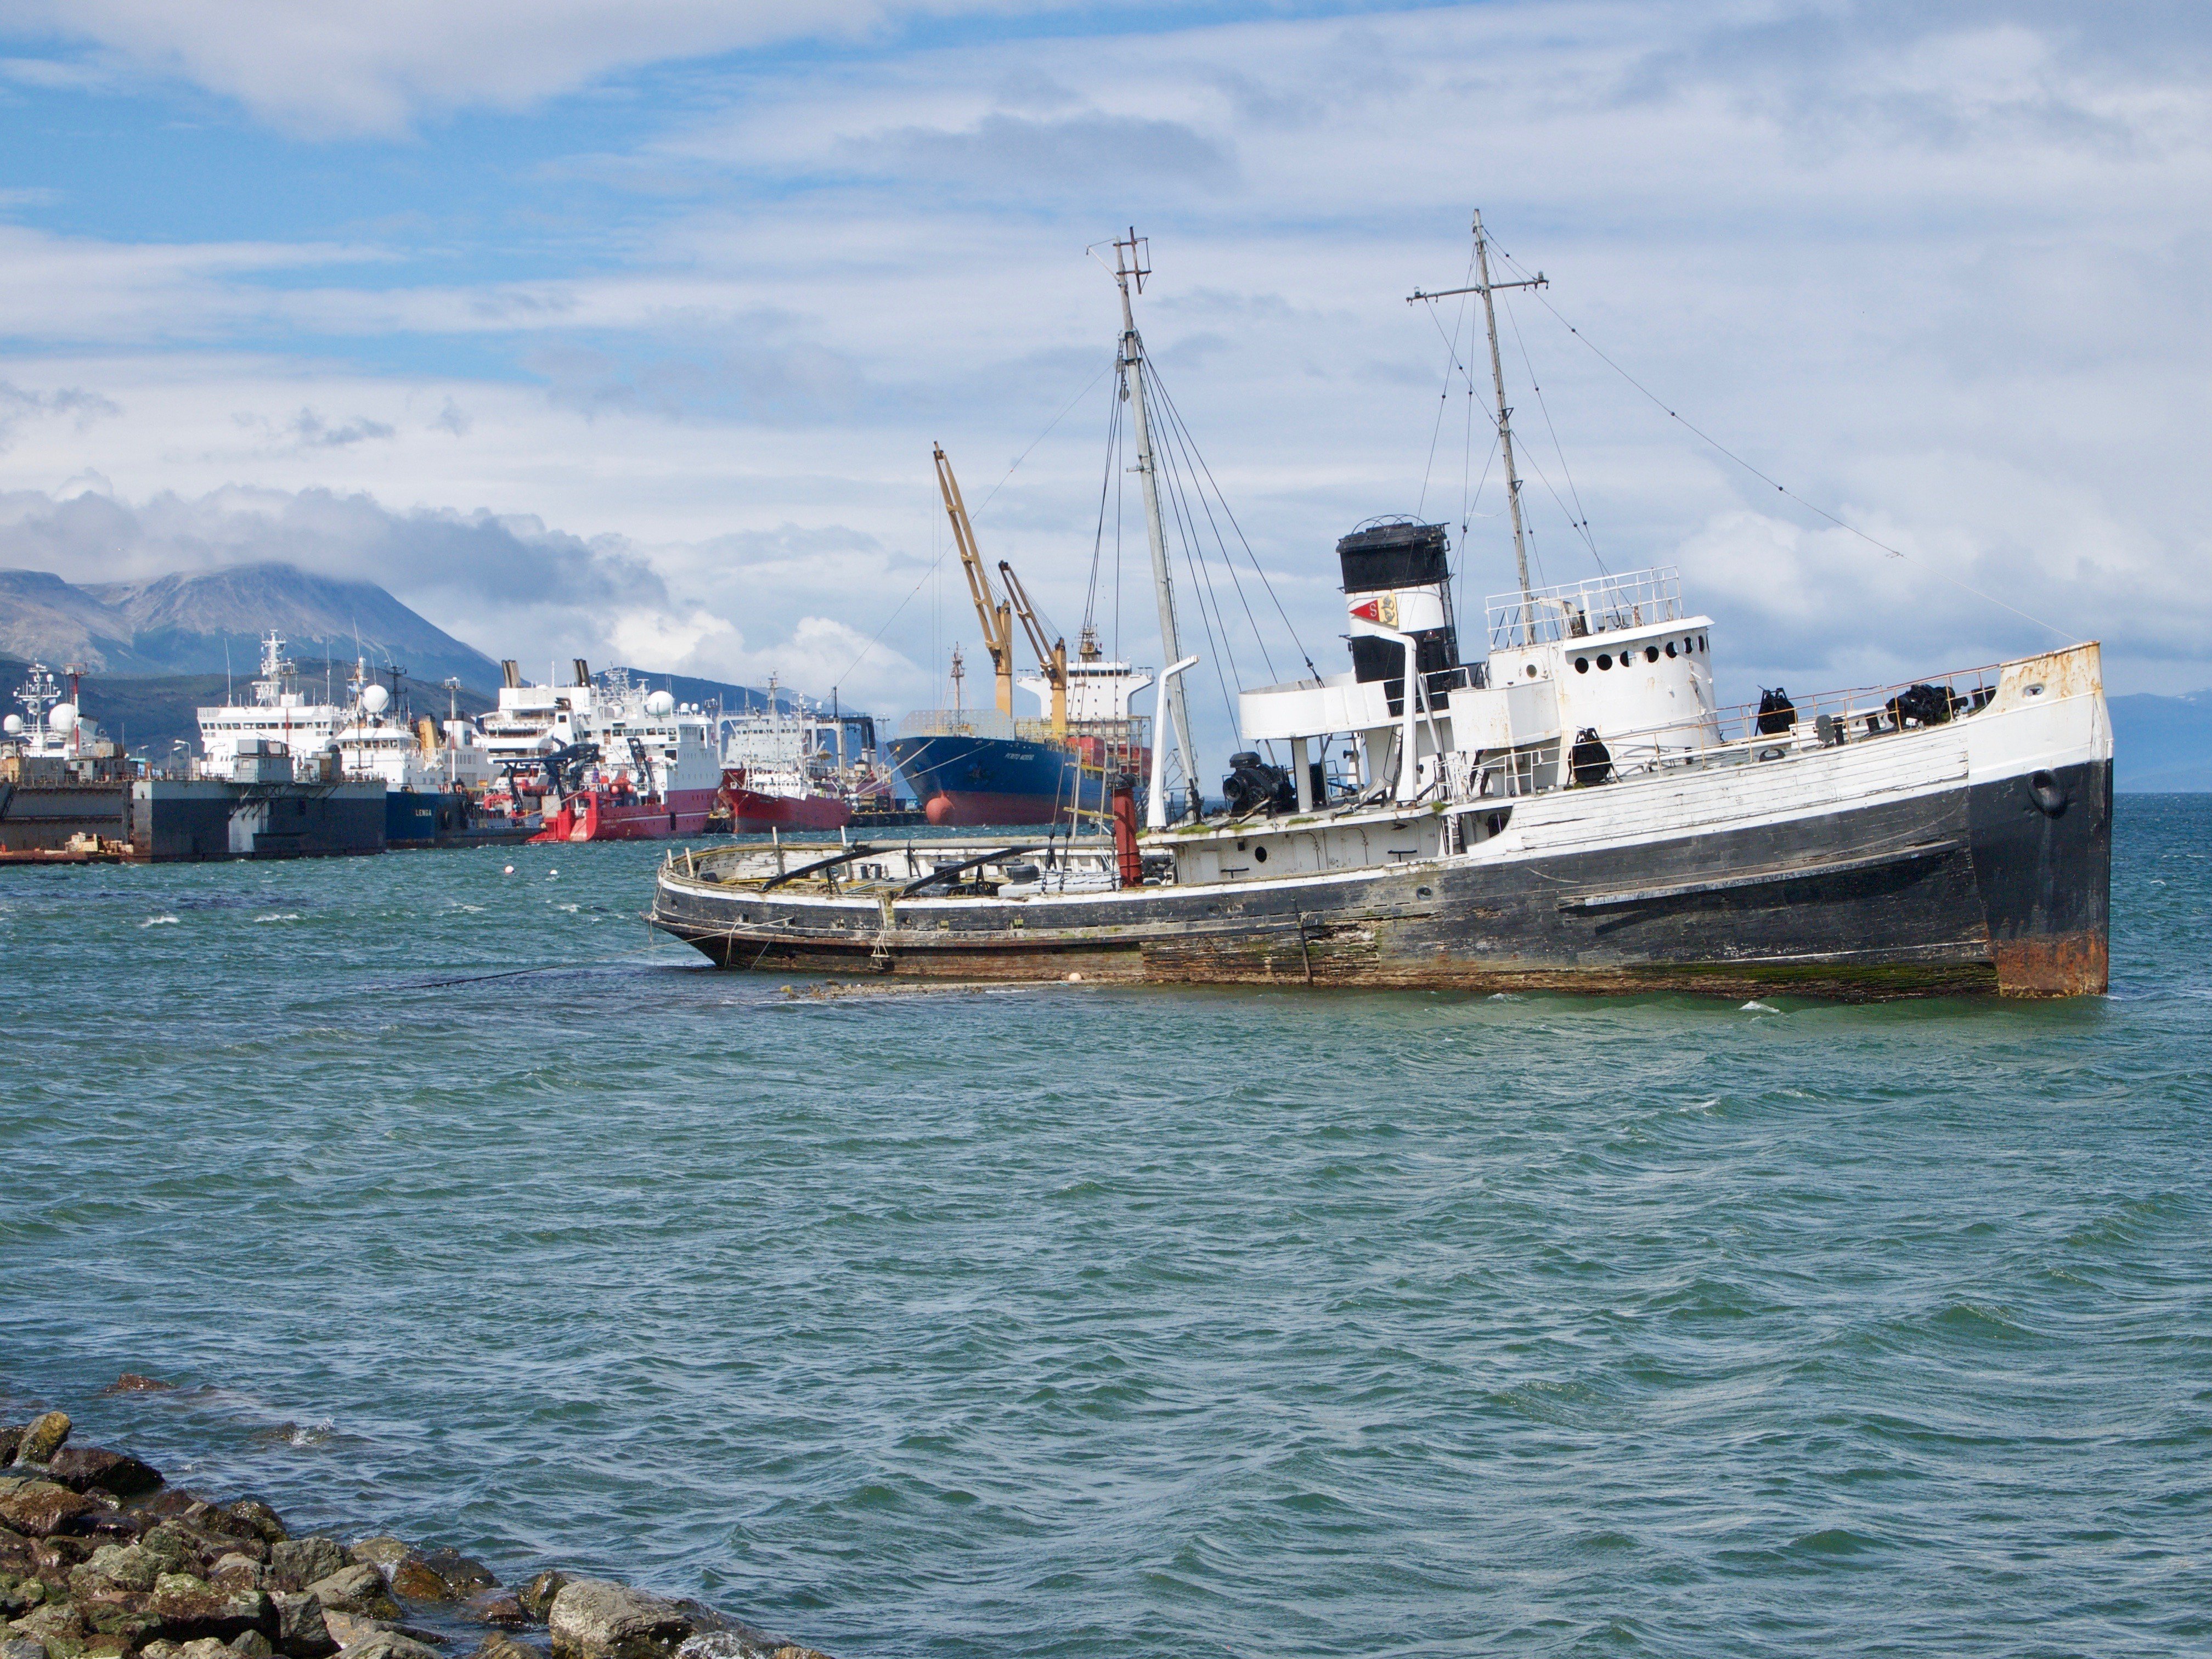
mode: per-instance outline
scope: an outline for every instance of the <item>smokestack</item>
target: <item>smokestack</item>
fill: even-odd
[[[579,658],[572,659],[575,678],[574,683],[578,687],[587,687],[591,683],[591,676],[586,659]]]
[[[519,689],[521,684],[520,678],[518,665],[515,659],[504,659],[502,663],[503,680],[504,685],[509,689]]]

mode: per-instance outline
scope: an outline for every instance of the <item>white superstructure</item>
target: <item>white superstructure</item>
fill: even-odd
[[[428,719],[412,726],[392,710],[391,692],[368,678],[365,665],[357,664],[344,702],[313,700],[301,689],[296,665],[284,655],[284,640],[273,631],[264,639],[259,675],[252,684],[252,702],[198,708],[202,776],[235,781],[382,781],[388,790],[429,792],[482,786],[494,775],[483,747],[469,722],[452,718],[440,726]]]

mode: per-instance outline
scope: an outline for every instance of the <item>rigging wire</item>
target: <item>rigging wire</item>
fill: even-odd
[[[1469,300],[1464,288],[1472,282],[1474,268],[1474,255],[1471,251],[1467,275],[1463,280],[1461,302],[1453,332],[1447,341],[1447,366],[1437,417],[1432,428],[1431,442],[1416,509],[1417,519],[1425,516],[1425,496],[1433,467],[1444,410],[1449,402],[1454,372],[1465,373],[1458,359],[1457,342],[1468,319]],[[1470,399],[1474,394],[1472,375],[1467,375]],[[1468,447],[1471,451],[1471,429]],[[1441,335],[1440,320],[1436,324]]]
[[[1572,480],[1571,470],[1548,409],[1509,295],[1505,302],[1509,318],[1528,375],[1529,381],[1559,460],[1569,494],[1573,499],[1573,511],[1569,511],[1565,501],[1559,501],[1555,489],[1553,495],[1585,543],[1601,574],[1611,574],[1598,551],[1590,531],[1588,516]]]
[[[1317,678],[1321,676],[1280,599],[1253,550],[1224,493],[1213,477],[1202,453],[1197,447],[1171,398],[1164,385],[1160,383],[1156,371],[1147,377],[1147,383],[1157,386],[1161,404],[1175,428],[1182,434],[1196,465],[1232,529],[1238,537],[1240,544],[1291,639],[1310,672]],[[1222,545],[1224,562],[1231,568],[1233,577],[1235,568],[1224,542]],[[1266,654],[1264,642],[1255,623],[1254,627],[1255,638],[1261,640],[1262,652]]]
[[[1678,412],[1587,337],[1536,289],[1532,289],[1540,304],[1582,343],[1636,391],[1715,451],[1802,507],[1895,559],[1925,568],[1946,582],[2064,639],[2074,637],[2057,627],[1911,556],[1803,497],[1730,449]],[[1511,270],[1527,276],[1526,269],[1499,249],[1501,262]]]
[[[836,683],[844,683],[875,648],[894,622],[937,573],[946,550],[939,545],[929,568],[841,674]],[[1108,369],[1102,368],[1059,413],[1017,458],[980,505],[969,512],[970,520],[978,517],[1012,474],[1043,440],[1097,384]]]
[[[1196,492],[1199,506],[1206,514],[1208,526],[1222,552],[1222,560],[1247,619],[1248,626],[1261,651],[1272,682],[1277,672],[1239,577],[1212,516],[1212,508],[1202,489]],[[1187,468],[1191,465],[1193,447],[1189,445],[1188,435],[1171,410],[1168,430],[1170,441],[1182,448],[1183,465]]]

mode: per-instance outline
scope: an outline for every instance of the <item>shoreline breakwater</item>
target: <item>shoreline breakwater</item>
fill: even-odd
[[[483,1564],[447,1548],[420,1550],[393,1536],[292,1536],[271,1506],[250,1496],[223,1501],[168,1484],[156,1468],[128,1453],[72,1443],[70,1419],[52,1410],[23,1425],[0,1425],[0,1659],[827,1659],[827,1656],[724,1615],[696,1601],[665,1598],[614,1581],[542,1570],[518,1589],[502,1585]],[[113,1391],[166,1389],[153,1379],[125,1375]]]

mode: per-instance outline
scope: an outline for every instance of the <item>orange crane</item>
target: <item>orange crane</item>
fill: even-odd
[[[1013,663],[1012,644],[1012,605],[998,599],[988,580],[963,501],[945,451],[936,445],[933,455],[940,489],[994,672],[997,708],[1009,717],[1013,714]]]
[[[1040,670],[1050,687],[1052,733],[1056,738],[1065,738],[1067,723],[1067,653],[1064,638],[1056,638],[1047,646],[1044,629],[1025,590],[1008,562],[1001,561],[999,569],[1005,588],[1037,655]]]

